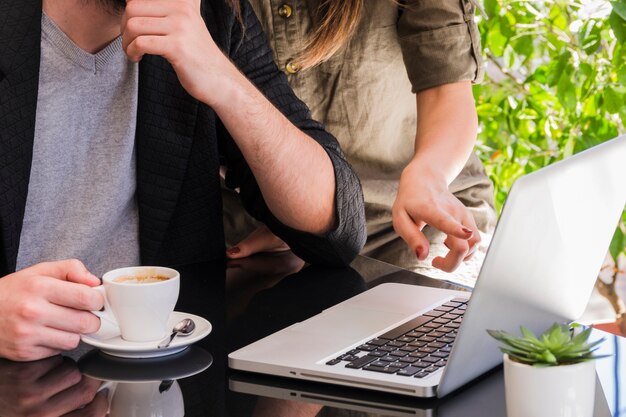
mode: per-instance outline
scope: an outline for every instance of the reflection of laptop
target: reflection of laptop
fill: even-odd
[[[421,399],[335,386],[306,381],[245,373],[237,373],[229,377],[229,389],[234,392],[287,401],[294,401],[351,411],[348,415],[410,417],[480,417],[484,416],[495,417],[506,417],[504,378],[503,371],[499,370],[443,399]],[[600,381],[596,377],[596,392],[593,417],[611,417],[612,414]],[[344,413],[327,412],[322,415],[343,415]]]
[[[444,396],[499,364],[503,358],[495,341],[486,334],[486,329],[499,329],[516,333],[522,323],[536,332],[545,330],[554,321],[570,321],[579,318],[585,307],[617,223],[626,202],[626,136],[622,136],[516,180],[507,199],[469,304],[464,303],[468,293],[401,284],[382,284],[326,310],[318,315],[289,327],[230,354],[229,366],[236,369],[422,397]]]

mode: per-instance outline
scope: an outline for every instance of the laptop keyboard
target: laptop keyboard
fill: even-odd
[[[426,313],[411,320],[327,362],[326,365],[335,366],[344,366],[348,368],[391,374],[408,377],[423,378],[445,366],[464,315],[468,300],[464,298],[455,298]]]

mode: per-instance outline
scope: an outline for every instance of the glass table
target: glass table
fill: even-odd
[[[181,273],[181,292],[176,311],[198,315],[210,321],[213,329],[208,336],[185,351],[167,357],[148,359],[114,358],[86,344],[64,355],[26,364],[0,360],[0,416],[105,416],[186,416],[190,417],[229,416],[237,417],[322,416],[506,416],[502,369],[498,368],[443,399],[419,399],[335,386],[231,371],[227,365],[227,353],[304,319],[382,282],[401,282],[410,284],[461,289],[452,284],[418,275],[384,263],[363,257],[356,258],[351,268],[328,268],[306,265],[290,253],[254,257],[225,264],[201,264],[176,266]],[[626,344],[625,339],[594,329],[593,338],[606,337],[602,351],[613,355],[596,363],[598,379],[595,416],[626,417],[626,387],[622,386],[622,379],[626,378]]]

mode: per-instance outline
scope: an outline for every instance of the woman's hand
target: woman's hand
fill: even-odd
[[[392,216],[394,228],[416,254],[418,259],[425,260],[429,252],[429,241],[421,230],[427,225],[436,229],[447,235],[444,243],[449,250],[448,254],[444,257],[433,258],[432,265],[437,268],[447,272],[452,272],[460,265],[462,261],[467,260],[472,256],[481,238],[471,213],[467,209],[448,189],[445,178],[434,169],[415,158],[404,170],[401,177],[397,196],[392,209]]]
[[[267,226],[261,226],[250,234],[242,241],[233,247],[227,250],[227,257],[230,259],[238,259],[250,256],[256,253],[267,252],[277,252],[286,251],[290,249],[288,245],[282,240],[271,232]]]

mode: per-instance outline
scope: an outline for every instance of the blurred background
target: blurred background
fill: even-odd
[[[482,0],[482,11],[477,14],[486,66],[485,82],[473,87],[480,124],[477,150],[495,187],[496,207],[499,213],[513,181],[518,177],[617,136],[625,133],[626,99],[626,1],[588,0],[573,1],[553,0]],[[600,323],[600,327],[626,335],[626,309],[623,302],[626,298],[626,210],[618,225],[588,309],[582,321]]]

